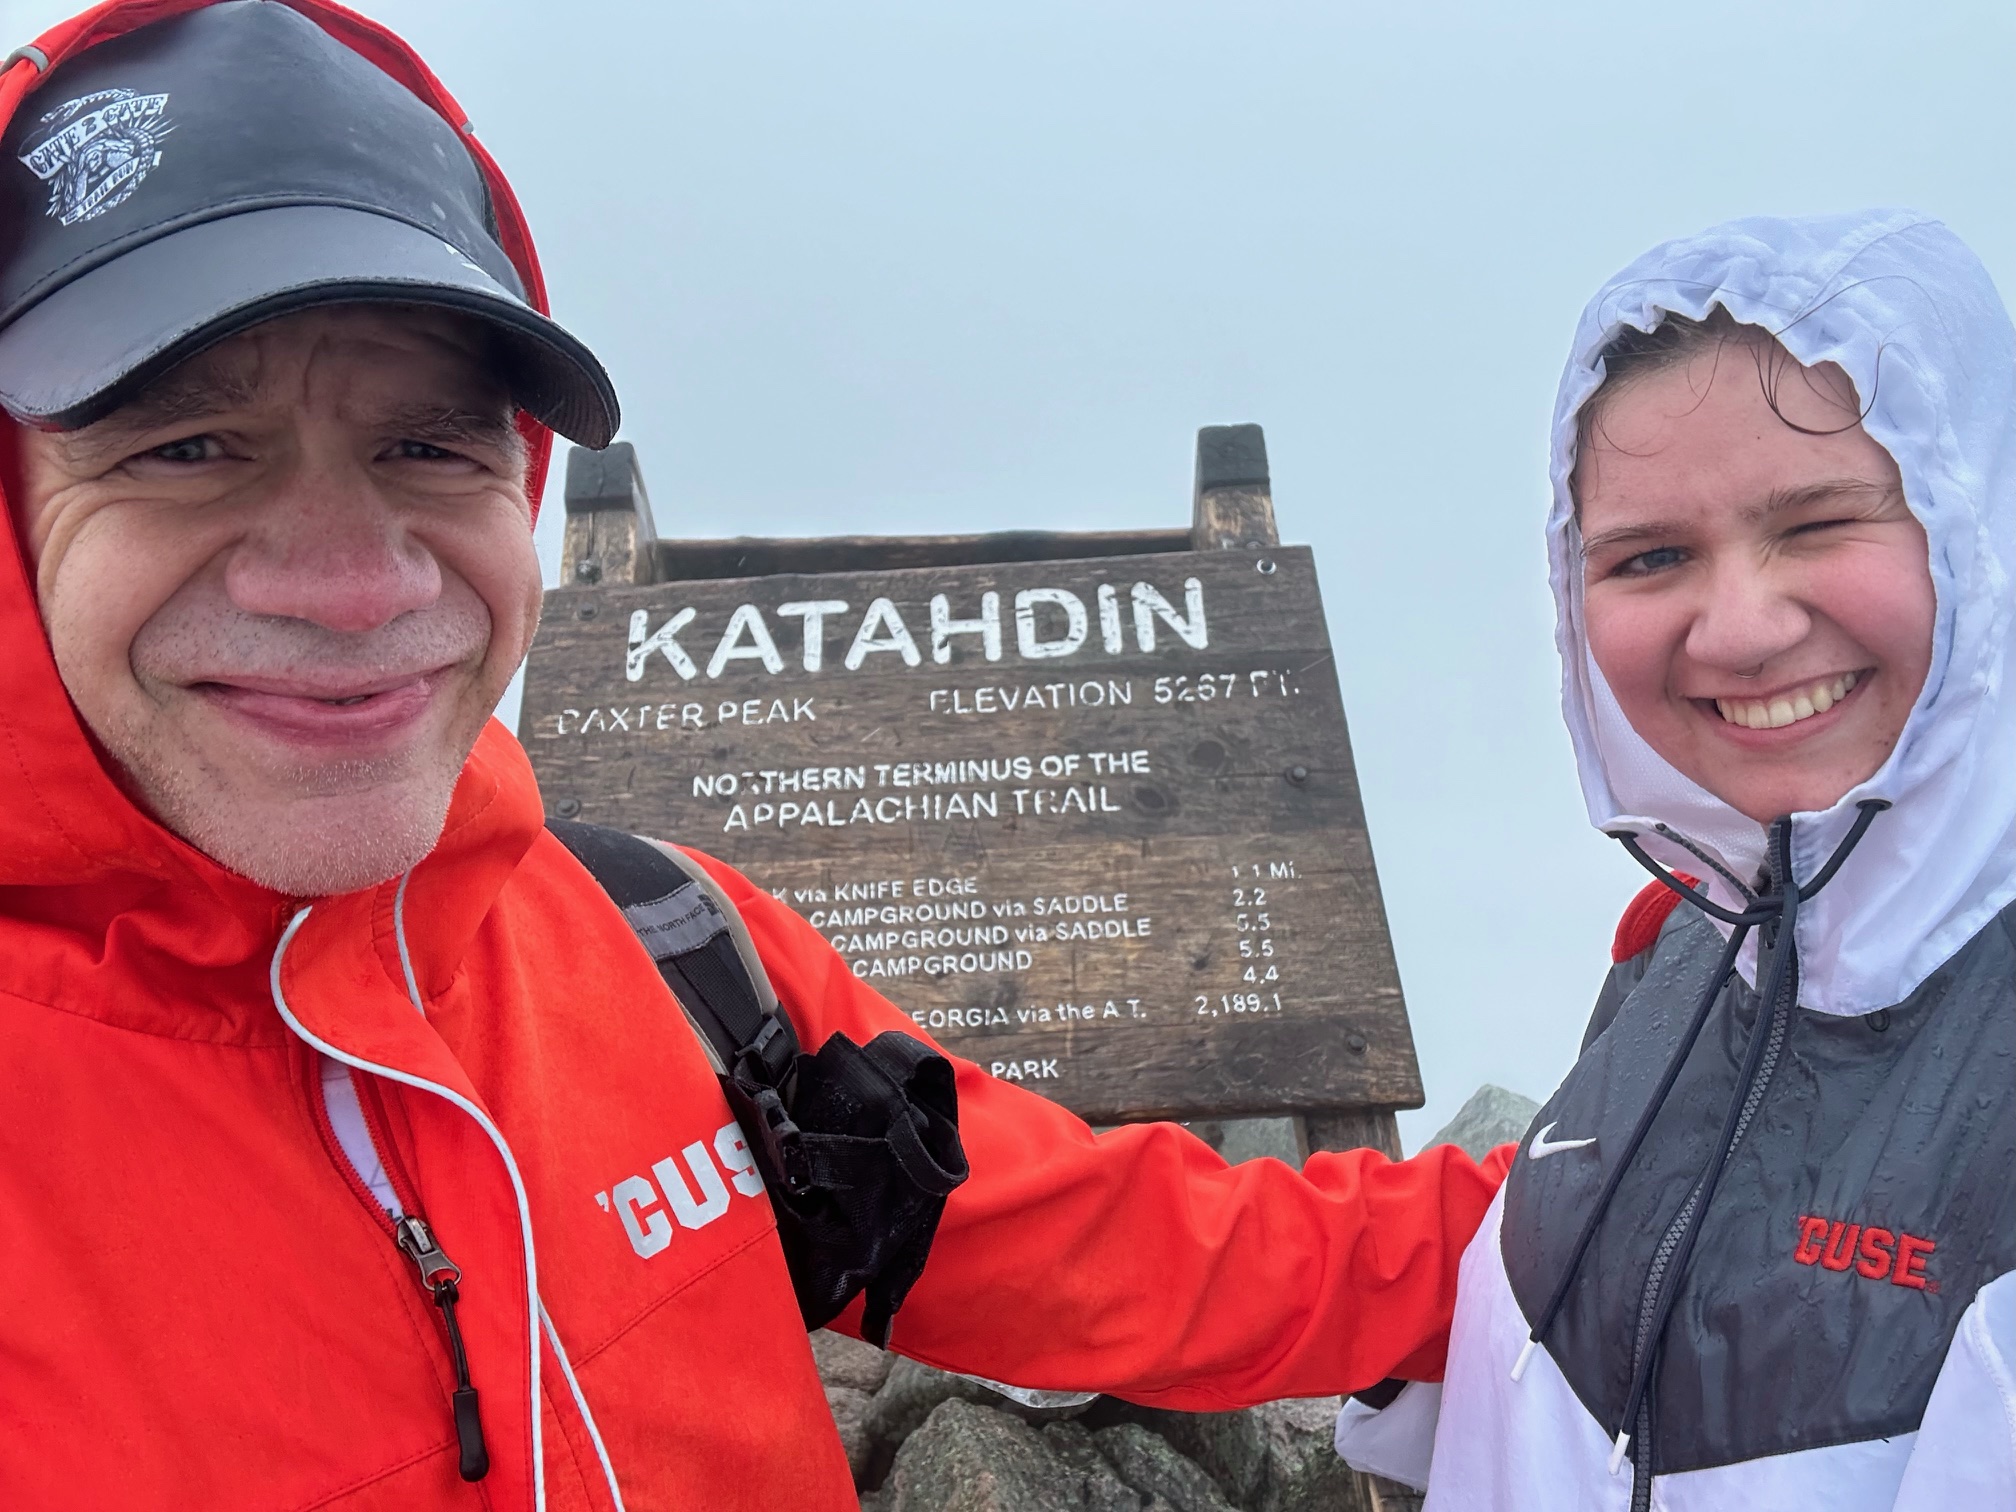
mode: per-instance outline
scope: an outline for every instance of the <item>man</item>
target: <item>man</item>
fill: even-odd
[[[845,1508],[854,1503],[760,1178],[706,1056],[620,912],[551,834],[522,751],[488,714],[531,641],[541,596],[529,531],[552,432],[605,445],[617,405],[596,359],[545,316],[538,267],[510,192],[445,91],[395,37],[320,0],[117,0],[51,31],[0,75],[0,430],[18,571],[0,583],[0,1053],[10,1073],[0,1135],[0,1502],[10,1507]],[[1173,1407],[1219,1407],[1438,1374],[1457,1260],[1503,1171],[1446,1149],[1401,1166],[1365,1152],[1231,1169],[1179,1128],[1144,1125],[1098,1138],[1057,1107],[958,1064],[961,1130],[970,1166],[891,1338],[906,1355],[1025,1387],[1106,1389]],[[806,1046],[910,1027],[778,902],[714,864]]]

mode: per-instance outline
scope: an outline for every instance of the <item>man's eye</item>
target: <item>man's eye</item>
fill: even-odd
[[[223,454],[216,439],[205,434],[176,440],[150,449],[142,455],[150,459],[183,464],[205,462]]]
[[[1625,576],[1644,576],[1654,574],[1677,565],[1685,559],[1685,550],[1675,547],[1662,547],[1638,554],[1625,560],[1614,569],[1614,575]]]
[[[392,449],[392,454],[399,459],[436,461],[443,460],[458,460],[457,454],[439,446],[410,439],[396,442]]]

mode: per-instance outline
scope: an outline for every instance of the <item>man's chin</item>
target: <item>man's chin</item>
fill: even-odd
[[[378,885],[411,869],[433,849],[444,827],[453,784],[438,785],[438,791],[416,793],[408,782],[363,793],[295,797],[282,800],[230,800],[219,794],[191,805],[162,806],[161,819],[181,837],[232,872],[279,893],[302,898],[334,896]]]

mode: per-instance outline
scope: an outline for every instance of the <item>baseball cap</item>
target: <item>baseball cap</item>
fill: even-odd
[[[71,429],[108,414],[173,365],[261,321],[315,306],[357,302],[409,304],[460,311],[493,330],[502,376],[520,408],[572,441],[600,449],[614,436],[620,413],[607,372],[584,344],[534,308],[501,243],[486,181],[456,128],[398,82],[279,0],[226,0],[97,44],[54,68],[0,135],[0,403],[20,421]]]

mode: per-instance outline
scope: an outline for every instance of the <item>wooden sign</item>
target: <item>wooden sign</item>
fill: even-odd
[[[1198,534],[1223,536],[1227,549],[1193,550],[1194,532],[811,542],[652,543],[648,508],[632,486],[633,460],[614,447],[570,483],[570,586],[551,591],[526,681],[521,730],[552,812],[669,838],[724,858],[802,913],[856,972],[952,1049],[1097,1121],[1418,1106],[1420,1081],[1385,924],[1312,559],[1307,549],[1275,545],[1263,476],[1215,481],[1205,458]]]

